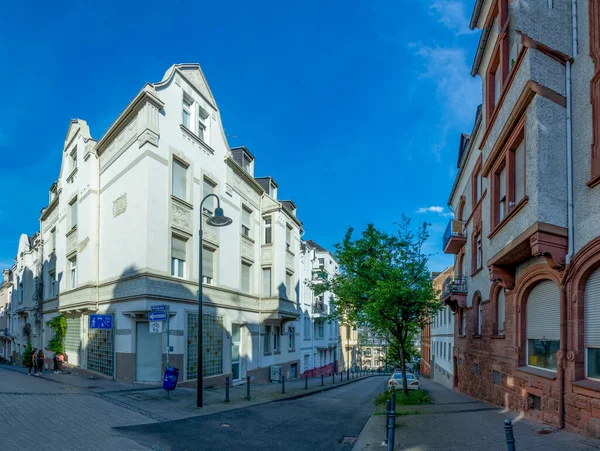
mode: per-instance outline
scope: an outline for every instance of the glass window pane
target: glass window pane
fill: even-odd
[[[215,190],[215,189],[214,185],[213,185],[205,179],[203,183],[203,197],[205,197],[210,194],[214,194]],[[213,213],[214,209],[214,197],[210,197],[210,198],[205,200],[203,205],[203,209]]]
[[[240,342],[240,330],[241,326],[236,324],[232,325],[232,341],[235,342]]]
[[[183,240],[176,237],[172,237],[172,258],[175,258],[179,260],[186,261],[186,241]]]
[[[214,254],[213,250],[203,247],[203,277],[208,277],[213,278],[213,270]]]
[[[246,264],[242,263],[241,268],[242,278],[242,282],[241,291],[245,293],[249,293],[250,291],[250,266]]]
[[[587,348],[587,377],[591,378],[600,379],[600,348]]]
[[[557,365],[556,358],[557,351],[559,350],[559,341],[542,340],[534,339],[529,339],[527,344],[528,348],[528,365],[552,370],[556,370]]]
[[[267,268],[263,269],[263,296],[268,297],[272,296],[271,291],[271,270],[270,268]]]
[[[186,200],[187,188],[187,168],[182,164],[176,160],[173,161],[172,180],[172,194],[177,197],[181,199]]]
[[[71,228],[75,227],[77,224],[78,205],[78,201],[76,199],[71,206]]]

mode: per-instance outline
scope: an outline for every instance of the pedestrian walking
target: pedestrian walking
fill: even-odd
[[[40,349],[37,354],[37,369],[38,373],[36,375],[41,377],[43,370],[45,356],[42,349]]]
[[[36,353],[37,349],[33,348],[28,362],[27,363],[28,371],[28,375],[31,375],[32,369],[35,376],[37,372],[37,370]]]

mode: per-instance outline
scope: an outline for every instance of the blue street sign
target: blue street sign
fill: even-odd
[[[89,329],[112,329],[112,322],[113,318],[112,315],[89,315]]]
[[[166,312],[149,312],[148,315],[148,320],[151,321],[165,321],[167,317],[166,314]]]
[[[166,305],[154,305],[156,306],[151,306],[151,310],[154,312],[161,311],[166,311],[168,310],[168,306]]]

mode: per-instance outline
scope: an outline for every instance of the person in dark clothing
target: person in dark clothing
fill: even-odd
[[[27,362],[28,371],[28,375],[31,375],[32,369],[34,374],[34,376],[37,372],[37,368],[36,353],[37,349],[33,347],[32,352],[29,361],[30,362]]]
[[[44,362],[45,356],[42,349],[40,349],[37,354],[37,376],[41,376],[43,371]]]

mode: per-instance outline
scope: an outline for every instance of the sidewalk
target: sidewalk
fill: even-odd
[[[506,447],[503,421],[508,418],[513,422],[516,450],[555,450],[600,449],[600,441],[556,429],[552,429],[545,425],[524,418],[516,412],[506,411],[498,406],[486,403],[445,387],[422,377],[420,383],[423,389],[428,391],[432,399],[432,404],[417,406],[397,406],[396,414],[395,450],[425,451],[430,450],[467,450],[506,451]],[[386,430],[385,417],[385,407],[379,407],[378,412],[370,417],[355,444],[354,450],[381,450]]]
[[[168,395],[162,386],[116,382],[102,377],[97,378],[82,374],[76,374],[75,369],[72,374],[55,374],[47,370],[39,379],[52,381],[62,385],[62,390],[80,394],[85,393],[140,414],[153,421],[167,421],[211,414],[271,402],[302,397],[339,387],[371,376],[364,375],[360,377],[352,374],[349,382],[345,372],[341,383],[341,376],[337,375],[334,382],[332,376],[325,376],[321,387],[321,377],[309,378],[307,382],[303,379],[285,380],[285,394],[280,383],[261,383],[251,384],[250,390],[251,400],[246,400],[247,388],[245,383],[230,387],[230,402],[225,403],[225,388],[204,388],[204,407],[200,409],[196,407],[196,389],[179,387]],[[5,365],[0,365],[1,368],[26,374],[27,368]],[[15,393],[21,388],[17,387],[2,387],[1,391],[11,391]],[[304,389],[306,382],[308,388]]]

